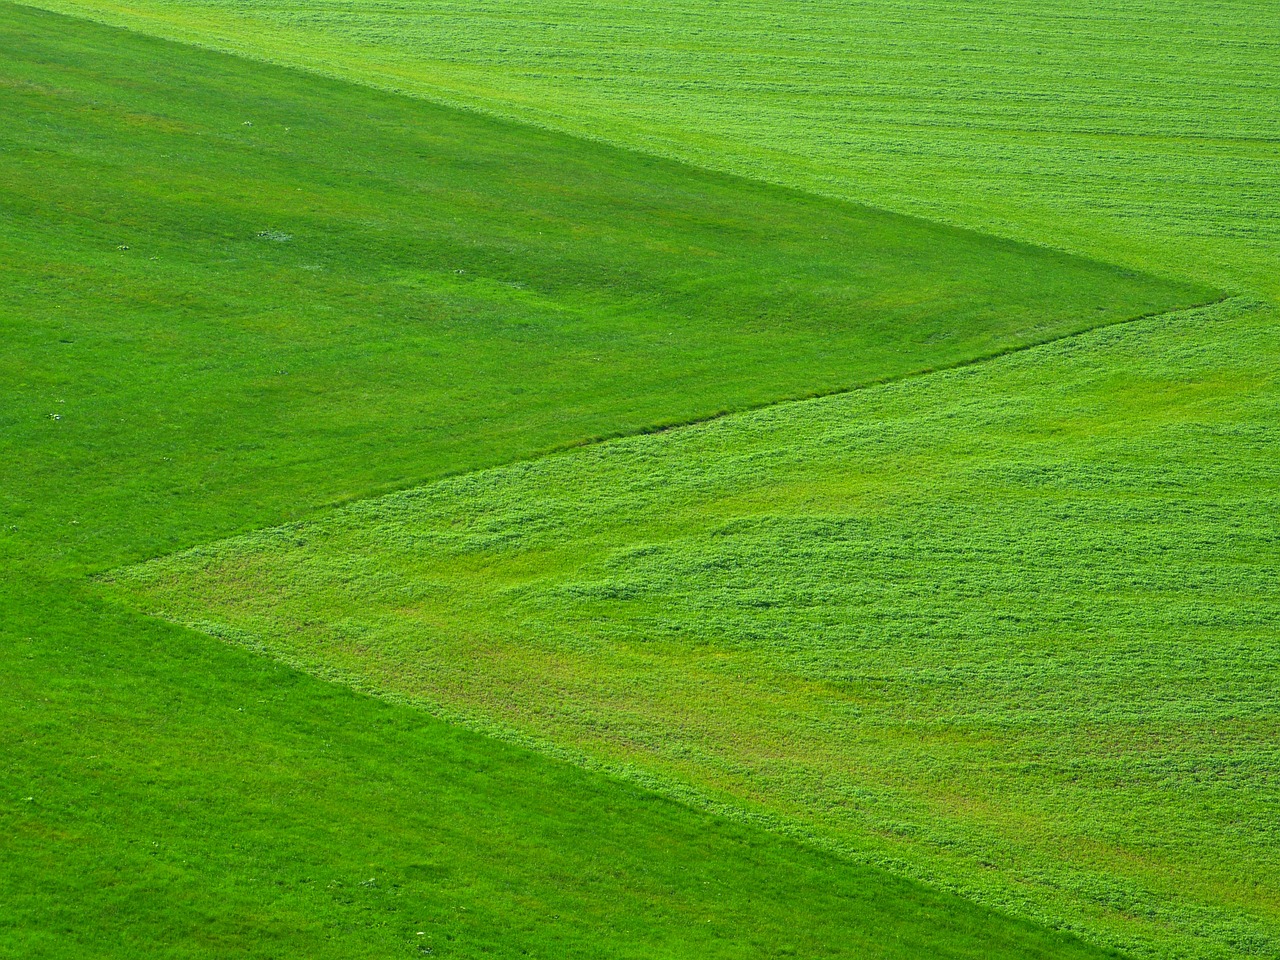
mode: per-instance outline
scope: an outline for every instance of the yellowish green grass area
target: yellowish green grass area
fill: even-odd
[[[261,532],[132,568],[112,578],[140,608],[271,653],[301,668],[467,719],[766,816],[800,833],[1020,913],[1154,956],[1270,955],[1280,944],[1277,894],[1280,589],[1277,332],[1267,312],[1241,301],[1101,331],[972,367],[502,468],[359,504],[322,519]]]

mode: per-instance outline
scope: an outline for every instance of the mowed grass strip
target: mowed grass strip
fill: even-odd
[[[1203,287],[1157,280],[1105,265],[786,191],[367,89],[8,5],[0,9],[0,190],[4,406],[0,456],[23,467],[4,487],[5,536],[17,554],[55,554],[73,567],[110,555],[118,539],[146,531],[151,552],[295,514],[309,507],[582,442],[940,367],[1216,295]]]
[[[1278,333],[1275,310],[1238,303],[1108,329],[971,367],[823,400],[797,403],[477,474],[348,507],[329,517],[236,538],[117,573],[114,584],[138,606],[323,674],[687,788],[1006,908],[1154,957],[1270,956],[1280,949],[1280,696],[1280,538]]]

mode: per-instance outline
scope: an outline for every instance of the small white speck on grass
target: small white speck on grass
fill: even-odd
[[[121,244],[117,246],[117,250],[122,251],[126,251],[131,248],[126,244]]]
[[[253,126],[253,123],[250,121],[245,121],[244,120],[243,125],[248,126]]]
[[[62,415],[55,413],[50,413],[48,416],[49,419],[56,421],[62,420]]]

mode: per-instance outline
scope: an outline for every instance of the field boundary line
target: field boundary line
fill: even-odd
[[[784,406],[814,402],[908,382],[934,375],[978,367],[1004,358],[1075,339],[1103,330],[1130,326],[1146,320],[1164,317],[1171,318],[1224,306],[1241,312],[1266,306],[1268,300],[1249,294],[1226,294],[1215,299],[1170,310],[1154,311],[990,352],[953,363],[924,368],[845,387],[774,399],[733,409],[723,409],[697,416],[614,433],[582,438],[485,466],[447,471],[432,476],[374,487],[356,494],[315,504],[294,515],[270,524],[241,528],[222,535],[135,559],[126,564],[87,571],[86,578],[93,581],[110,575],[113,571],[141,564],[203,545],[229,540],[255,531],[309,521],[337,509],[454,479],[572,454],[583,449],[700,426],[729,418]]]
[[[432,96],[408,90],[392,84],[357,78],[339,71],[248,52],[240,49],[152,32],[79,11],[72,13],[24,0],[0,0],[4,4],[54,16],[96,24],[162,42],[211,52],[249,62],[371,90],[498,122],[540,131],[584,143],[592,143],[635,156],[658,160],[692,170],[769,188],[796,196],[866,211],[1007,244],[1016,248],[1070,257],[1081,261],[1129,270],[1151,277],[1178,282],[1188,282],[1186,278],[1116,263],[1068,248],[1033,242],[979,229],[949,220],[928,217],[783,183],[770,178],[755,176],[717,166],[702,164],[658,150],[648,150],[584,132],[570,131],[479,104],[468,103],[442,95]]]
[[[1003,358],[1083,337],[1099,331],[1129,326],[1144,321],[1163,317],[1173,319],[1181,316],[1224,306],[1241,312],[1265,306],[1269,301],[1251,294],[1229,293],[1213,299],[1170,310],[1158,310],[1094,325],[1086,328],[1016,345],[946,364],[922,368],[853,385],[775,399],[625,431],[588,437],[555,445],[540,451],[487,466],[445,472],[428,479],[378,488],[372,492],[328,502],[293,520],[280,523],[300,522],[322,512],[451,479],[480,474],[514,465],[534,462],[617,441],[667,433],[773,408],[822,400],[894,385],[934,375],[981,366]],[[241,535],[233,534],[210,542]]]

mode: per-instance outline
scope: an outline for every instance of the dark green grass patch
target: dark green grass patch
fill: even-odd
[[[297,665],[648,774],[655,774],[991,902],[1157,956],[1272,956],[1280,946],[1280,532],[1280,392],[1276,311],[1233,304],[1109,329],[967,368],[484,472],[345,508],[332,517],[260,532],[133,568],[117,577],[136,604],[233,641],[252,642]]]
[[[22,466],[3,488],[18,548],[90,563],[143,532],[152,551],[362,493],[517,458],[559,446],[942,366],[1210,296],[1208,290],[793,193],[357,87],[12,6],[0,17],[0,216],[0,377],[6,385],[0,457]]]

